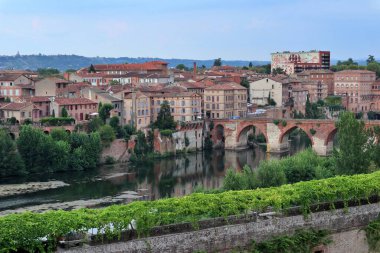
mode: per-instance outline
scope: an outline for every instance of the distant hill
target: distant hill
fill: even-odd
[[[89,66],[92,64],[104,64],[127,63],[140,63],[148,61],[159,60],[165,61],[169,63],[169,67],[174,67],[179,64],[183,64],[188,67],[193,67],[193,62],[197,62],[197,66],[200,67],[203,65],[210,68],[213,64],[214,60],[173,59],[151,58],[140,58],[121,57],[117,58],[107,57],[87,57],[75,55],[26,55],[4,56],[0,56],[0,69],[23,69],[36,70],[39,68],[55,68],[64,71],[70,69],[77,69]],[[249,62],[252,62],[253,65],[264,65],[270,63],[269,61],[250,61],[235,60],[227,61],[222,60],[223,65],[228,65],[240,67],[244,66],[248,66]]]

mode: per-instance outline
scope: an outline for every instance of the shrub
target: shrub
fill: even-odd
[[[316,131],[316,130],[312,128],[311,130],[310,128],[310,131],[311,135],[315,135]]]
[[[99,132],[102,143],[106,146],[109,146],[115,139],[116,138],[114,130],[111,126],[107,125],[104,125],[100,127]]]
[[[276,125],[278,125],[280,121],[276,119],[272,121],[274,122],[273,123]]]
[[[281,123],[283,127],[286,127],[287,123],[285,120],[281,120],[283,121]]]
[[[116,163],[116,161],[114,157],[110,156],[106,156],[105,159],[105,164],[112,164]]]
[[[171,137],[174,132],[175,131],[168,129],[164,129],[166,130],[161,130],[160,132],[161,136],[170,137]]]
[[[44,118],[40,120],[41,124],[45,126],[57,126],[70,125],[74,123],[75,121],[75,119],[69,117],[63,118],[65,117],[56,117],[58,118],[51,117],[47,117],[49,118]]]

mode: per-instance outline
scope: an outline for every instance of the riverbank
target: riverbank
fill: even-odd
[[[11,196],[18,195],[40,191],[51,189],[54,189],[62,187],[69,186],[70,185],[61,181],[49,181],[47,182],[32,182],[20,184],[9,184],[1,185],[0,190],[0,198],[3,197],[7,197]]]
[[[99,208],[108,206],[116,204],[126,204],[136,200],[149,200],[149,195],[144,195],[144,191],[137,192],[133,191],[125,191],[113,197],[106,197],[97,199],[83,200],[79,200],[67,202],[55,203],[50,203],[31,206],[10,210],[0,211],[0,216],[4,216],[9,214],[13,214],[22,213],[26,211],[40,213],[47,211],[54,210],[63,210],[67,211],[79,209],[84,208]]]

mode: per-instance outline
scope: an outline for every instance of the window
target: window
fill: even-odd
[[[181,105],[184,106],[185,106],[185,101],[181,101]]]

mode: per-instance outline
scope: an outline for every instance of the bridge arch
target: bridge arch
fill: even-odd
[[[309,145],[314,148],[314,139],[310,132],[309,132],[307,128],[303,127],[300,125],[290,125],[282,130],[278,140],[278,146],[280,151],[285,152],[283,151],[290,152],[291,152],[289,140],[291,133],[297,129],[301,130],[307,137],[310,141],[310,143],[306,143],[306,145],[303,145],[301,146],[308,147]]]
[[[262,134],[265,138],[265,142],[268,143],[268,139],[266,129],[265,127],[258,124],[249,124],[245,126],[237,133],[236,138],[236,140],[237,146],[242,147],[246,147],[247,145],[249,132],[256,135],[257,133]]]

